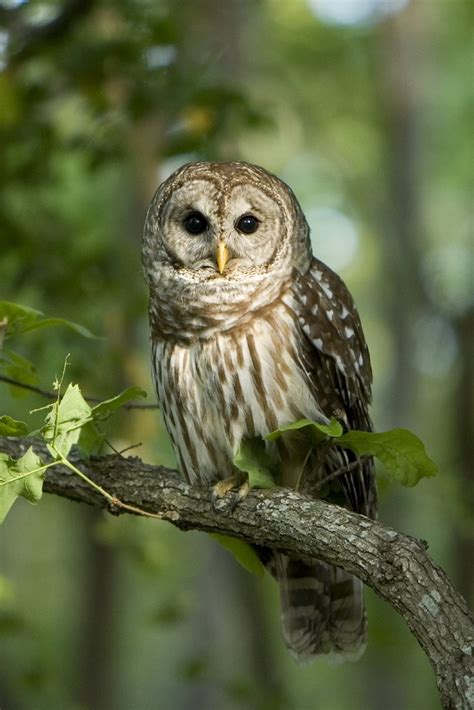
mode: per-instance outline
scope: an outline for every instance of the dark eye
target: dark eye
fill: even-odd
[[[183,224],[187,232],[193,235],[197,235],[202,233],[206,230],[208,226],[208,222],[206,218],[199,212],[193,211],[183,220]]]
[[[257,230],[260,223],[258,219],[254,215],[246,214],[239,218],[236,224],[236,228],[241,232],[245,234],[252,234]]]

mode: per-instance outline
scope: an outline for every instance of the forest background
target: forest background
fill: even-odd
[[[94,0],[51,2],[8,0],[0,8],[0,297],[81,323],[102,338],[89,341],[62,327],[34,332],[19,339],[15,349],[36,365],[28,380],[47,390],[71,353],[67,376],[89,394],[106,399],[130,384],[144,387],[153,402],[148,346],[147,297],[141,272],[140,243],[146,207],[160,181],[185,161],[243,159],[263,165],[291,184],[311,224],[314,253],[341,274],[356,298],[372,356],[375,382],[373,416],[378,430],[404,425],[419,434],[442,473],[410,490],[380,480],[380,519],[401,531],[429,540],[431,553],[468,599],[473,599],[474,569],[469,565],[473,412],[472,387],[474,310],[470,293],[469,233],[473,226],[472,113],[467,90],[473,58],[469,42],[473,11],[470,0]],[[357,664],[296,666],[280,641],[277,585],[246,574],[224,550],[202,533],[180,533],[164,522],[112,517],[47,495],[37,508],[18,502],[2,527],[0,538],[0,705],[3,710],[129,710],[207,708],[363,709],[438,708],[435,680],[426,658],[402,621],[389,606],[366,589],[370,632],[368,651]],[[173,465],[173,457],[157,410],[120,412],[108,436],[118,450],[142,442],[134,452],[145,461]],[[45,399],[0,383],[1,412],[22,419]]]

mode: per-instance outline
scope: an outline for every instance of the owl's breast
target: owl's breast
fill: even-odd
[[[156,388],[167,428],[171,437],[181,470],[192,481],[208,482],[231,475],[233,468],[232,461],[243,437],[264,436],[278,427],[304,417],[325,420],[314,397],[309,374],[305,370],[301,355],[303,337],[295,316],[281,302],[244,327],[217,334],[214,338],[195,342],[187,346],[164,341],[156,342],[153,347],[153,359]]]

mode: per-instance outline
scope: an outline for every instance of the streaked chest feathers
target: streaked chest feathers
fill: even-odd
[[[153,348],[157,391],[166,425],[172,439],[180,468],[190,481],[209,482],[229,476],[232,472],[232,460],[244,436],[264,436],[274,429],[304,416],[319,419],[324,419],[312,394],[308,374],[305,370],[300,354],[302,336],[295,317],[281,301],[243,327],[218,334],[208,340],[199,340],[189,345],[181,345],[167,341],[155,341]]]

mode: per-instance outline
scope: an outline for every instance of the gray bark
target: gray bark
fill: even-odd
[[[277,488],[263,492],[254,490],[229,516],[216,512],[211,503],[209,490],[191,487],[184,483],[177,471],[143,463],[140,459],[115,455],[91,459],[87,464],[73,460],[91,479],[125,504],[137,507],[170,522],[181,529],[223,533],[241,538],[248,542],[286,552],[324,560],[341,567],[357,576],[402,615],[409,628],[428,656],[435,673],[443,707],[450,710],[474,707],[474,681],[472,653],[474,632],[474,624],[463,597],[457,592],[442,569],[432,561],[427,553],[427,543],[403,534],[380,523],[322,501],[307,498],[293,491]],[[63,467],[59,466],[47,470],[44,486],[46,492],[107,509],[112,514],[127,512],[118,505],[112,504],[76,475]],[[0,450],[18,458],[32,444],[30,439],[0,438]],[[33,448],[46,460],[46,447],[36,441]]]

